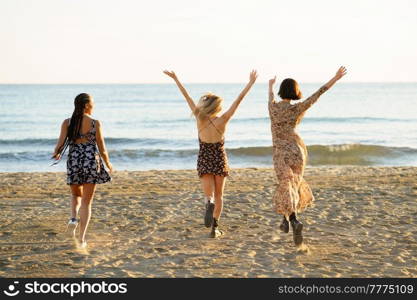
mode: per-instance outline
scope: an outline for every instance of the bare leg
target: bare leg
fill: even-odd
[[[213,198],[215,185],[214,175],[210,174],[204,174],[201,178],[202,188],[206,199],[208,200]]]
[[[204,217],[204,224],[207,228],[211,226],[213,222],[214,201],[213,197],[214,191],[214,176],[210,174],[206,174],[201,177],[201,179],[203,192],[205,196],[204,203],[205,201],[205,207],[206,209]]]
[[[71,218],[77,218],[78,212],[80,208],[82,195],[83,189],[82,190],[82,185],[78,185],[74,184],[75,185],[70,185],[71,191],[71,197],[72,195],[71,204]]]
[[[85,241],[85,237],[88,226],[91,216],[91,209],[94,195],[96,187],[96,184],[84,184],[83,187],[83,193],[80,211],[80,241],[83,242]]]
[[[226,179],[226,178],[227,177],[215,175],[215,188],[214,193],[215,203],[215,207],[214,211],[213,216],[215,219],[219,220],[223,207],[223,196]]]
[[[215,238],[220,236],[224,233],[218,228],[219,226],[219,219],[222,211],[223,205],[223,193],[226,180],[225,176],[220,176],[216,175],[215,178],[215,189],[214,194],[215,202],[213,214],[213,218],[212,229],[210,235],[210,237]]]

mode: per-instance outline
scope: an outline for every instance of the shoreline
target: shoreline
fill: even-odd
[[[307,163],[306,169],[347,169],[347,170],[355,168],[372,169],[398,169],[396,168],[403,169],[417,169],[417,166],[411,165],[308,165]],[[122,170],[116,170],[115,173],[131,172],[135,173],[138,172],[142,173],[151,172],[188,172],[193,171],[197,172],[195,168],[185,168],[181,169],[157,169],[135,170],[124,169]],[[59,170],[61,171],[0,171],[0,174],[7,174],[11,175],[16,174],[62,174],[66,179],[66,171]],[[261,166],[255,166],[253,167],[245,167],[231,168],[231,171],[254,170],[274,170],[272,166],[271,167]]]
[[[394,146],[373,144],[344,143],[340,144],[307,144],[308,154],[307,167],[350,167],[354,166],[375,167],[417,167],[417,147]],[[199,150],[195,141],[184,148],[183,147],[166,149],[162,144],[169,141],[165,140],[159,145],[149,149],[144,148],[138,144],[154,143],[150,139],[106,138],[109,153],[116,170],[132,171],[166,170],[173,167],[177,170],[191,170],[196,168],[196,162]],[[48,160],[50,152],[56,140],[54,139],[47,151],[45,140],[49,143],[53,140],[46,140],[28,139],[30,140],[0,140],[0,145],[18,148],[0,154],[0,172],[14,173],[19,172],[66,172],[66,154],[58,165],[50,166],[54,161]],[[226,145],[226,150],[231,168],[269,168],[273,166],[273,147],[269,145],[262,146],[234,144],[232,148]],[[31,143],[36,144],[35,151],[28,151]]]
[[[81,251],[64,232],[69,215],[70,196],[64,172],[34,172],[0,173],[0,268],[0,277],[417,277],[417,259],[414,255],[417,249],[417,167],[307,166],[305,176],[311,186],[316,199],[315,203],[299,216],[304,225],[305,246],[297,250],[292,243],[292,235],[280,233],[278,227],[282,217],[273,213],[271,201],[275,180],[273,168],[255,168],[233,169],[226,183],[223,213],[220,224],[226,235],[218,239],[208,239],[209,230],[203,226],[204,204],[197,173],[194,169],[183,170],[116,171],[111,183],[98,186],[93,205],[93,213],[87,237],[89,244],[87,250]]]

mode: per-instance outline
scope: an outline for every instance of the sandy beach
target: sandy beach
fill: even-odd
[[[0,173],[0,277],[417,277],[417,167],[322,167],[306,169],[306,179],[311,185],[316,198],[315,204],[300,216],[305,226],[305,244],[300,250],[293,246],[292,235],[279,232],[278,226],[281,220],[272,210],[271,198],[275,184],[273,169],[234,169],[226,185],[225,206],[221,222],[225,235],[218,239],[209,239],[209,230],[203,226],[204,206],[198,178],[194,170],[118,172],[114,173],[112,183],[99,185],[93,205],[93,215],[87,238],[89,245],[87,250],[78,249],[73,239],[65,233],[69,212],[70,197],[64,173]]]

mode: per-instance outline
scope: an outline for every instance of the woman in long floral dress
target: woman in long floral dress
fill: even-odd
[[[297,220],[297,213],[301,212],[314,201],[314,197],[310,188],[303,176],[307,158],[307,149],[303,141],[295,130],[297,126],[301,121],[307,109],[311,107],[319,98],[319,97],[345,75],[347,71],[345,67],[340,67],[335,76],[318,90],[304,101],[293,104],[290,101],[302,99],[302,95],[298,84],[295,80],[288,78],[282,81],[278,94],[282,101],[275,101],[274,92],[273,88],[277,77],[275,77],[269,81],[269,110],[273,143],[273,162],[278,184],[273,197],[274,210],[279,214],[284,216],[280,228],[283,232],[289,233],[289,222],[293,230],[294,243],[298,245],[302,244],[303,239],[302,234],[303,224]]]

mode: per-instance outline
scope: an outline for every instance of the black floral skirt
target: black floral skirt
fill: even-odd
[[[197,165],[197,169],[199,177],[203,176],[205,174],[210,174],[222,176],[229,176],[229,170],[228,161],[224,145],[224,141],[215,143],[206,143],[199,140],[200,147],[198,156]]]
[[[111,177],[105,169],[95,143],[88,142],[90,143],[70,144],[67,163],[67,184],[82,184],[86,183],[99,184],[105,183],[111,181]]]

